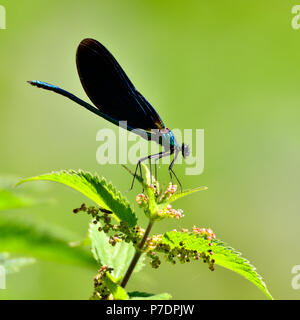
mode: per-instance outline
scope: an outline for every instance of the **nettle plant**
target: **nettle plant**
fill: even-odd
[[[97,300],[139,300],[143,299],[154,300],[170,299],[171,295],[167,293],[152,294],[138,290],[128,293],[125,288],[129,280],[136,272],[140,272],[148,261],[153,268],[158,269],[160,264],[165,262],[175,265],[179,263],[188,263],[193,261],[206,263],[209,272],[215,270],[215,266],[221,266],[238,273],[253,283],[264,292],[267,297],[273,299],[261,277],[256,271],[254,267],[235,250],[217,238],[211,228],[201,228],[194,226],[189,229],[173,230],[160,234],[151,235],[151,230],[154,224],[164,219],[183,219],[183,210],[173,208],[173,202],[190,194],[208,189],[204,186],[181,192],[177,191],[177,186],[170,183],[166,188],[162,188],[149,171],[147,167],[143,165],[146,175],[145,181],[141,176],[136,176],[144,191],[136,196],[136,201],[149,221],[146,227],[139,226],[137,216],[127,199],[109,183],[105,179],[80,170],[76,171],[71,170],[67,171],[54,172],[23,180],[19,184],[30,181],[43,180],[54,181],[68,186],[80,192],[94,202],[97,206],[88,206],[84,204],[72,211],[76,214],[83,213],[91,217],[88,233],[88,239],[77,243],[72,243],[72,248],[68,249],[60,242],[56,243],[55,255],[60,254],[58,248],[70,258],[70,250],[74,250],[72,259],[78,260],[82,258],[84,263],[90,264],[89,258],[80,251],[82,246],[89,246],[92,254],[98,266],[98,270],[94,280],[94,291],[90,299]],[[42,242],[39,247],[45,243],[45,250],[51,248],[53,240],[41,235]],[[44,256],[37,248],[38,256]],[[39,240],[39,236],[34,234],[35,239]],[[128,173],[132,173],[126,166]]]

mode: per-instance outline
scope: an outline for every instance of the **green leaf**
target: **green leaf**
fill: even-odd
[[[13,189],[15,185],[20,179],[21,178],[14,175],[6,174],[1,174],[0,177],[0,189],[3,190],[9,190]]]
[[[125,289],[118,285],[117,281],[116,281],[112,275],[107,272],[105,275],[104,280],[104,281],[106,285],[109,289],[113,295],[115,300],[128,300],[129,297],[128,296],[125,290]]]
[[[193,189],[186,190],[182,192],[178,192],[172,195],[170,199],[166,202],[171,203],[181,198],[196,192],[203,191],[208,189],[209,188],[205,186],[201,186]]]
[[[169,293],[153,294],[142,292],[135,291],[133,292],[128,293],[130,300],[170,300],[172,297]]]
[[[38,202],[37,201],[28,197],[23,195],[19,195],[9,190],[0,190],[0,211],[14,209],[29,207],[34,205]]]
[[[134,212],[126,198],[125,198],[110,184],[103,178],[99,178],[98,175],[92,175],[89,173],[81,170],[77,171],[72,170],[65,171],[54,172],[30,178],[23,180],[16,185],[30,181],[45,180],[57,182],[68,186],[80,192],[84,195],[92,200],[98,205],[113,212],[115,217],[119,220],[126,221],[131,227],[135,226],[137,219]]]
[[[0,254],[0,266],[2,266],[4,267],[7,274],[12,273],[19,272],[21,267],[28,265],[33,264],[36,260],[32,258],[26,258],[22,257],[16,258],[11,258],[9,253],[3,252],[1,253]]]
[[[20,180],[18,177],[10,175],[0,175],[0,211],[30,207],[39,204],[43,203],[47,203],[50,201],[47,199],[41,198],[40,192],[45,190],[42,188],[37,189],[35,188],[27,188],[25,192],[19,192],[21,191],[14,188],[16,182]],[[29,196],[29,191],[31,195],[33,194],[37,194],[37,196]]]
[[[213,246],[209,246],[209,241],[202,236],[194,234],[177,232],[172,231],[167,233],[163,236],[162,243],[169,245],[171,249],[176,247],[181,248],[183,247],[189,250],[196,250],[199,252],[206,252],[211,249],[213,253],[212,257],[215,261],[215,264],[219,265],[230,270],[234,271],[238,273],[250,281],[254,284],[264,292],[268,298],[272,299],[272,297],[260,275],[256,271],[255,267],[249,263],[249,261],[242,257],[240,253],[223,242],[219,240],[213,240],[212,245]]]
[[[92,249],[91,249],[95,259],[102,265],[106,265],[114,270],[111,273],[113,277],[117,279],[121,279],[125,274],[135,253],[135,249],[132,243],[127,243],[123,241],[113,246],[109,243],[109,236],[102,231],[100,233],[98,230],[100,223],[96,223],[98,224],[90,223],[89,230],[89,236],[91,240],[92,245]],[[145,257],[142,255],[137,264],[133,272],[139,272],[144,266],[143,262]]]
[[[67,240],[56,232],[54,229],[30,222],[16,219],[5,219],[1,216],[0,223],[0,251],[9,252],[17,254],[27,255],[39,259],[61,263],[73,264],[74,265],[79,265],[96,269],[97,265],[89,251],[81,247],[77,247],[73,248],[69,246]]]

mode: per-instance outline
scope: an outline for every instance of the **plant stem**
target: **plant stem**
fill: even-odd
[[[121,283],[121,287],[125,288],[126,285],[130,278],[137,263],[143,252],[142,250],[149,234],[152,228],[154,222],[152,221],[150,221],[145,232],[143,237],[139,245],[139,248],[137,249],[135,254],[124,277]]]

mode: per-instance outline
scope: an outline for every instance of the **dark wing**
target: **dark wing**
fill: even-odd
[[[91,39],[84,39],[80,44],[77,50],[76,62],[79,75],[83,88],[90,99],[99,110],[113,119],[115,123],[126,120],[128,127],[132,129],[139,128],[148,131],[152,129],[161,129],[165,127],[159,115],[151,105],[135,88],[121,67],[112,55],[102,44],[95,40]]]

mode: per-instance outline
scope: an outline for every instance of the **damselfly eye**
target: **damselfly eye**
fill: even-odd
[[[190,149],[188,145],[183,143],[182,146],[182,154],[184,158],[188,157],[190,154]]]

